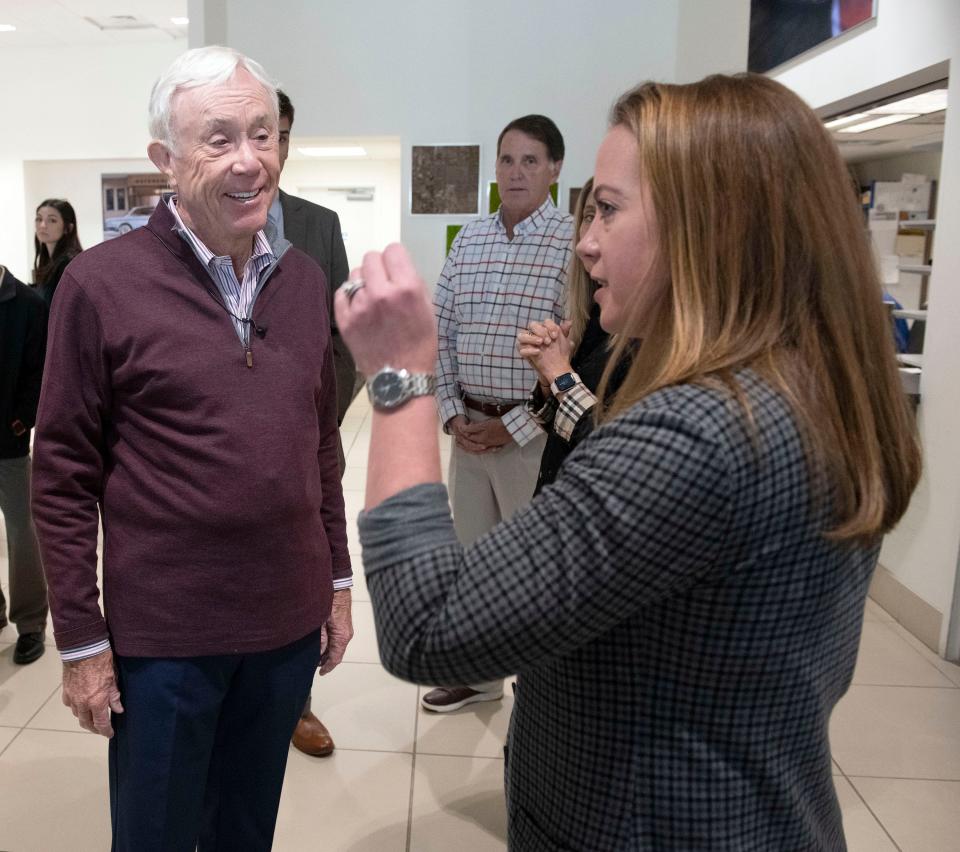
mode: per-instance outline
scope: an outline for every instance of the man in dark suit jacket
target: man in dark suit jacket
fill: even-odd
[[[341,422],[359,388],[354,360],[339,334],[333,316],[333,294],[337,287],[349,278],[349,267],[338,216],[335,211],[278,190],[278,200],[284,237],[315,260],[324,272],[328,285],[335,368],[336,373],[338,422]],[[294,117],[294,107],[284,92],[278,91],[280,106],[280,162],[282,170],[288,155],[290,132]],[[276,201],[268,219],[268,227],[275,223]]]
[[[336,288],[349,277],[349,267],[337,212],[279,190],[268,214],[267,233],[272,243],[275,236],[282,236],[314,259],[323,271],[327,282],[333,352],[337,391],[337,418],[340,425],[358,389],[355,362],[336,328],[333,310],[333,294]],[[311,709],[311,700],[309,695],[291,741],[299,750],[314,756],[327,756],[334,750],[334,744],[327,729]],[[278,90],[280,112],[279,125],[280,144],[279,149],[281,172],[288,156],[290,133],[294,117],[294,107],[286,94]],[[341,444],[338,448],[341,476],[346,464]]]

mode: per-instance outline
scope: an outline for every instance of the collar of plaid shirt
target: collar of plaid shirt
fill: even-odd
[[[545,201],[527,217],[516,224],[513,229],[515,235],[522,235],[536,230],[541,227],[558,211],[549,194]],[[497,212],[495,221],[499,230],[506,231],[502,218],[502,205]]]

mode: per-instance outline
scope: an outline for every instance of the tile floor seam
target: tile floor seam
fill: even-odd
[[[0,759],[4,754],[10,747],[19,737],[23,733],[24,729],[22,728],[17,731],[17,732],[10,740],[7,744],[0,749]]]
[[[410,790],[409,790],[407,827],[405,852],[411,852],[412,834],[412,823],[414,803],[414,796],[416,779],[417,743],[417,739],[419,727],[420,711],[420,691],[421,687],[417,686],[415,698],[414,718],[413,751],[411,763]]]
[[[890,832],[867,802],[865,798],[853,782],[848,777],[846,780],[857,796],[880,827],[898,852],[903,852],[902,848],[895,840]]]
[[[955,692],[960,688],[956,685],[944,686],[946,685],[917,685],[895,684],[872,684],[859,682],[851,684],[850,688],[864,687],[890,689],[907,689],[942,690],[948,692]]]
[[[941,778],[917,776],[887,776],[858,774],[856,775],[843,776],[850,780],[857,778],[868,780],[901,781],[911,781],[930,782],[954,784],[960,785],[960,778]]]
[[[24,726],[23,730],[31,732],[56,733],[74,734],[81,735],[90,735],[94,733],[81,728],[78,723],[75,730],[71,730],[60,728],[36,727],[30,727]]]
[[[861,681],[851,682],[851,686],[864,687],[882,687],[897,688],[920,689],[940,689],[952,691],[960,690],[960,686],[951,683],[951,685],[937,684],[893,684],[877,683]]]
[[[895,636],[899,639],[918,657],[931,668],[953,684],[954,688],[960,688],[960,685],[955,682],[934,663],[925,656],[920,650],[898,633],[890,624],[900,624],[895,621],[893,622],[880,622],[884,627],[887,632]]]
[[[440,757],[451,757],[472,759],[485,760],[496,760],[501,762],[505,759],[501,756],[491,755],[467,754],[448,752],[435,752],[418,750],[417,754],[421,756]]]
[[[942,670],[937,663],[928,659],[926,654],[931,654],[937,657],[938,661],[954,667],[960,667],[960,663],[954,662],[941,657],[926,645],[905,627],[900,622],[893,621],[889,629],[900,638],[927,662],[934,666],[936,670],[953,683],[960,689],[960,678],[954,680],[959,674]],[[893,627],[899,627],[907,636],[903,635]]]
[[[31,715],[22,727],[26,729],[33,720],[42,710],[57,691],[61,689],[62,685],[62,682],[58,682],[54,688],[41,703],[37,710]]]
[[[337,744],[335,752],[368,753],[390,755],[412,755],[414,751],[404,749],[396,750],[369,748],[346,747]],[[48,729],[56,731],[57,729]],[[33,730],[41,730],[39,729],[30,729]]]

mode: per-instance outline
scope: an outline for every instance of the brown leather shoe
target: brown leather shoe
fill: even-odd
[[[311,712],[299,719],[292,738],[292,742],[295,747],[308,755],[321,757],[330,755],[334,750],[334,743],[327,729],[315,714]]]

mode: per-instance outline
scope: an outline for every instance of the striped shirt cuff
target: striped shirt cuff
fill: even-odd
[[[597,399],[581,381],[565,393],[555,416],[553,426],[555,434],[569,442],[577,424],[584,415],[597,404]]]
[[[353,587],[353,577],[351,576],[339,578],[333,580],[333,587],[334,591],[348,589]]]
[[[442,400],[438,394],[437,400],[439,416],[445,433],[449,434],[446,424],[455,416],[466,415],[466,409],[463,403],[460,399],[447,398]]]
[[[518,405],[502,416],[502,421],[516,443],[521,447],[544,433],[542,429],[524,405]]]
[[[97,642],[81,646],[68,649],[60,650],[60,654],[62,662],[73,662],[88,658],[99,654],[110,649],[110,644],[109,639],[104,639]]]

